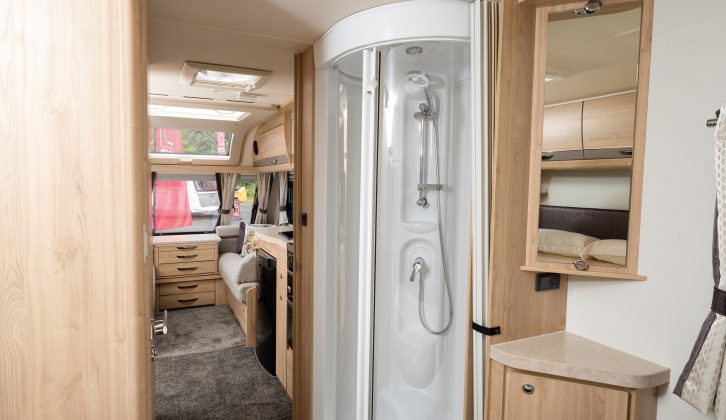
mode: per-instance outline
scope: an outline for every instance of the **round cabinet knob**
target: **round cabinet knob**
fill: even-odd
[[[533,385],[529,384],[525,384],[522,386],[522,390],[525,394],[530,395],[534,393],[535,392],[535,388]]]
[[[589,269],[589,264],[584,260],[579,258],[572,261],[575,268],[579,271],[585,271]]]

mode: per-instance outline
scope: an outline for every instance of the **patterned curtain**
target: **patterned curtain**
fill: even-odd
[[[673,393],[706,415],[713,407],[718,420],[726,420],[726,365],[724,361],[726,346],[726,104],[721,109],[716,130],[716,143],[715,147],[716,163],[717,200],[713,240],[713,268],[714,290],[711,310],[702,326],[690,358],[685,367]]]
[[[254,222],[256,224],[264,224],[268,223],[268,212],[269,198],[272,181],[272,173],[262,173],[258,175],[257,191],[258,207]]]
[[[234,204],[234,195],[238,174],[234,173],[222,173],[219,178],[221,182],[220,187],[221,194],[220,198],[221,204],[221,214],[220,225],[226,225],[230,224],[230,212]]]

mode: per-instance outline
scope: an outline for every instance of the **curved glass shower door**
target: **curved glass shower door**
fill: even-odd
[[[335,375],[335,411],[337,420],[353,419],[398,420],[409,419],[434,420],[463,418],[467,322],[467,306],[473,138],[471,105],[470,46],[466,42],[426,40],[360,50],[338,60],[331,75],[331,127],[337,141],[329,146],[337,164],[337,205],[332,215],[338,220],[335,284],[331,291],[337,304],[329,311],[335,322],[335,359],[329,362]]]

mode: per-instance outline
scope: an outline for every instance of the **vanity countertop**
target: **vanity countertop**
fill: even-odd
[[[184,234],[180,235],[174,235],[154,236],[152,240],[153,245],[168,245],[182,243],[219,243],[222,239],[216,234]]]
[[[280,235],[280,232],[287,232],[293,230],[293,225],[287,225],[283,226],[256,227],[254,227],[254,236],[260,238],[266,242],[274,244],[282,247],[287,251],[287,245],[293,242],[292,240]]]
[[[669,382],[670,372],[667,368],[568,332],[558,332],[495,345],[491,347],[491,358],[507,366],[517,369],[627,388],[641,389],[652,388]]]

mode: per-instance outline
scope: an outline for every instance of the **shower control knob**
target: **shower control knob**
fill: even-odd
[[[522,386],[522,390],[525,394],[530,395],[534,393],[535,392],[535,388],[533,385],[529,384],[525,384]]]

